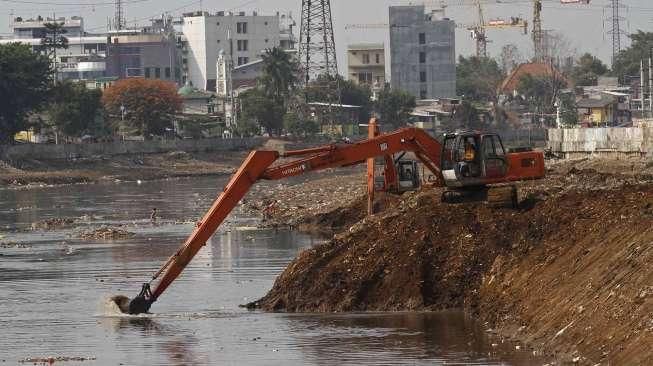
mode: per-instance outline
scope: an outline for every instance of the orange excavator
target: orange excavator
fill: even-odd
[[[493,185],[542,178],[544,174],[544,158],[541,152],[532,151],[506,152],[499,135],[469,131],[446,134],[442,143],[421,129],[415,128],[405,128],[379,135],[376,123],[373,119],[370,123],[368,139],[353,143],[335,144],[303,150],[284,152],[256,150],[251,152],[186,241],[143,286],[139,295],[129,302],[126,312],[137,314],[148,312],[151,306],[182,272],[252,186],[259,180],[278,180],[328,168],[350,166],[367,162],[368,172],[368,192],[371,197],[375,189],[374,164],[375,158],[382,158],[385,162],[383,189],[390,192],[400,193],[419,188],[417,162],[393,158],[397,154],[411,152],[433,176],[433,185],[446,187],[448,192],[476,192],[486,190]],[[280,157],[297,158],[291,161],[274,164]],[[368,204],[368,212],[372,209],[371,198]],[[152,289],[152,283],[158,280]]]

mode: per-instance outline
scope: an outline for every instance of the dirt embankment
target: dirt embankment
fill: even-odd
[[[22,161],[14,166],[0,160],[0,186],[13,186],[67,184],[106,181],[123,181],[148,180],[179,177],[184,177],[231,174],[240,164],[248,152],[185,153],[177,151],[163,154],[126,155],[107,157],[98,156],[92,159],[79,159],[67,161],[50,161],[30,160]]]
[[[405,195],[402,200],[382,213],[358,222],[327,242],[302,252],[279,277],[269,293],[251,306],[273,311],[287,311],[434,310],[448,308],[464,308],[485,320],[501,334],[527,341],[531,346],[545,353],[557,353],[561,359],[582,363],[653,364],[653,265],[653,183],[650,167],[620,168],[611,170],[589,162],[563,163],[553,165],[546,180],[524,184],[522,210],[494,209],[482,204],[442,205],[439,190]],[[345,216],[324,222],[354,222]],[[346,208],[334,209],[338,212],[355,209],[358,202]]]

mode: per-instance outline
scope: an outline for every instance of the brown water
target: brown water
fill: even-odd
[[[136,295],[140,286],[183,241],[192,228],[191,222],[202,215],[224,183],[222,179],[202,178],[154,182],[84,185],[42,188],[20,191],[0,189],[0,242],[23,244],[28,247],[0,248],[0,364],[15,364],[23,358],[51,356],[96,357],[95,361],[71,362],[67,364],[128,365],[346,365],[447,364],[520,365],[543,364],[527,352],[515,350],[515,345],[487,338],[487,333],[474,321],[460,312],[422,313],[276,314],[246,311],[237,306],[263,296],[283,268],[303,248],[319,243],[319,239],[291,231],[251,230],[257,221],[236,210],[227,223],[202,250],[184,273],[152,307],[153,315],[134,317],[118,315],[106,307],[106,298],[113,294]],[[73,231],[105,224],[122,226],[138,235],[125,241],[82,241],[74,238]],[[76,228],[46,232],[29,231],[32,222],[53,217],[78,217]],[[157,206],[161,219],[159,226],[149,225],[149,211]]]

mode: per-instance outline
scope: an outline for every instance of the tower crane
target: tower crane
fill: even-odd
[[[471,32],[471,36],[476,42],[476,57],[487,57],[487,44],[491,42],[488,38],[486,33],[487,29],[496,29],[519,28],[523,29],[524,34],[527,34],[528,30],[528,22],[520,17],[512,17],[508,20],[502,18],[492,19],[487,22],[485,20],[481,0],[475,0],[475,5],[478,11],[478,20],[477,24],[465,27]]]

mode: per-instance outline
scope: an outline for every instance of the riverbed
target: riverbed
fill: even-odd
[[[237,306],[259,298],[271,288],[275,278],[300,251],[323,240],[291,230],[256,230],[258,219],[245,209],[238,208],[201,251],[181,276],[153,306],[151,315],[132,317],[113,313],[106,305],[106,299],[113,294],[136,295],[140,287],[181,244],[224,185],[226,178],[189,178],[159,181],[78,185],[36,188],[28,190],[0,190],[0,338],[0,363],[15,364],[22,360],[52,356],[91,358],[80,362],[60,362],[56,364],[139,365],[271,365],[329,365],[430,364],[529,365],[543,363],[518,345],[491,337],[483,326],[461,312],[421,313],[290,314],[249,311]],[[77,232],[106,225],[120,227],[136,235],[123,240],[82,240],[76,238]],[[75,218],[74,225],[51,231],[31,230],[31,224],[46,218]],[[158,208],[158,221],[151,224],[149,216],[152,208]]]

